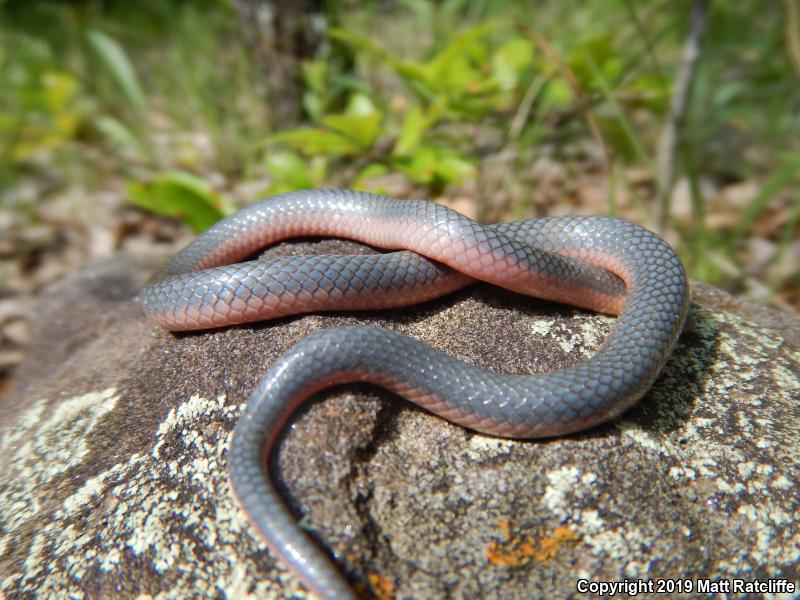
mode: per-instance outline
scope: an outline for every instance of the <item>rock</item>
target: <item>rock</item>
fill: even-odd
[[[280,477],[305,525],[334,553],[355,584],[383,598],[525,598],[574,596],[579,578],[597,581],[682,579],[697,585],[699,579],[800,579],[800,505],[797,494],[800,459],[797,400],[800,389],[800,319],[746,305],[714,289],[695,284],[689,325],[654,389],[619,421],[578,435],[546,441],[511,441],[475,434],[429,414],[375,387],[348,386],[324,393],[295,420],[283,442],[279,458]],[[582,360],[597,348],[615,320],[477,285],[439,301],[398,311],[306,316],[216,331],[174,335],[149,324],[133,296],[159,261],[116,256],[50,287],[41,299],[28,360],[19,367],[13,389],[0,403],[0,597],[163,597],[214,596],[274,598],[295,595],[299,585],[257,540],[232,495],[224,466],[232,428],[258,378],[279,354],[314,330],[362,321],[402,331],[463,359],[492,369],[521,373],[553,369]],[[354,249],[351,243],[282,245],[274,252]]]

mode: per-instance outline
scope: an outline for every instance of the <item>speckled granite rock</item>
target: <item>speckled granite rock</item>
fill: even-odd
[[[696,284],[689,326],[654,390],[618,422],[567,438],[539,442],[507,441],[472,433],[424,412],[379,389],[352,385],[325,394],[298,418],[281,446],[280,473],[305,524],[335,553],[353,580],[382,598],[525,598],[575,595],[578,578],[607,581],[670,578],[800,578],[800,500],[797,493],[800,468],[800,319],[735,303],[723,293]],[[117,256],[47,290],[31,354],[17,374],[15,391],[0,403],[0,597],[187,597],[191,595],[270,598],[296,595],[299,584],[260,546],[232,497],[224,466],[232,427],[258,377],[281,352],[311,332],[334,325],[367,322],[400,330],[471,362],[510,372],[544,371],[581,360],[598,346],[614,320],[478,286],[432,303],[391,313],[316,315],[218,331],[175,336],[148,324],[132,296],[156,263]],[[317,252],[319,245],[303,244],[291,249]],[[331,241],[322,248],[354,247]]]

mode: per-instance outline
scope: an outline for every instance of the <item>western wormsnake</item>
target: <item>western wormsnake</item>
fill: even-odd
[[[525,294],[619,315],[613,331],[595,355],[582,363],[553,372],[525,376],[492,373],[453,358],[404,335],[375,327],[357,326],[328,329],[307,337],[280,357],[257,386],[235,428],[227,462],[233,490],[259,535],[312,592],[325,599],[356,598],[346,579],[296,521],[272,482],[268,469],[270,452],[292,412],[316,391],[344,382],[370,382],[389,390],[453,422],[491,435],[525,438],[550,437],[585,429],[620,415],[650,389],[683,327],[688,305],[688,286],[683,266],[671,247],[655,234],[635,224],[607,217],[554,217],[485,226],[433,202],[401,200],[355,191],[315,190],[278,195],[249,206],[212,226],[179,253],[145,285],[141,297],[147,315],[168,330],[206,329],[312,311],[388,308],[410,304],[445,294],[480,279]],[[362,256],[303,256],[230,264],[282,239],[301,236],[333,236],[353,239],[384,249],[404,251]]]

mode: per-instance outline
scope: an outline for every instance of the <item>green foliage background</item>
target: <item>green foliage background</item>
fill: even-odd
[[[64,187],[74,183],[101,189],[109,178],[126,180],[129,200],[148,210],[180,218],[199,231],[235,208],[226,195],[227,182],[265,181],[262,193],[331,185],[381,190],[383,177],[401,177],[422,194],[437,196],[479,177],[485,156],[510,149],[522,160],[541,144],[553,145],[565,162],[587,142],[603,147],[608,178],[620,177],[632,164],[653,175],[655,148],[667,112],[691,2],[614,0],[525,2],[521,0],[356,2],[331,2],[326,7],[327,37],[318,55],[301,65],[303,119],[296,123],[276,123],[273,108],[282,99],[266,86],[262,69],[244,43],[234,9],[226,2],[97,2],[5,2],[0,4],[0,200],[4,203],[26,178],[48,176]],[[680,146],[678,170],[691,183],[693,220],[691,226],[674,224],[682,254],[693,275],[716,283],[730,277],[718,261],[743,265],[741,250],[754,225],[782,194],[792,194],[788,217],[775,237],[784,256],[796,237],[800,214],[800,57],[791,54],[790,2],[751,3],[713,0],[703,55]],[[700,176],[722,183],[757,180],[762,191],[725,229],[708,225]],[[800,274],[768,280],[773,291],[800,284]],[[523,201],[506,216],[526,214]],[[616,200],[611,193],[606,212],[616,213]],[[642,201],[642,221],[655,209]]]

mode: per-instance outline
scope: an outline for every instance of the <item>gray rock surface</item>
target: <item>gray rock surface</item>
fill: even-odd
[[[800,580],[800,435],[800,319],[739,303],[720,291],[695,284],[689,324],[655,388],[618,422],[566,438],[532,442],[503,440],[466,431],[374,387],[348,386],[324,393],[293,422],[280,450],[279,474],[303,523],[322,541],[365,594],[386,598],[526,598],[575,596],[577,580],[782,578]],[[33,334],[34,346],[16,376],[14,390],[0,404],[0,597],[186,597],[191,596],[290,597],[301,588],[255,538],[233,498],[225,473],[226,453],[233,425],[257,379],[277,356],[306,335],[323,327],[364,322],[400,330],[465,360],[497,370],[521,373],[548,370],[579,361],[597,349],[614,319],[522,297],[480,285],[426,305],[391,312],[305,316],[209,332],[173,335],[148,323],[133,297],[157,261],[117,256],[48,289]],[[343,242],[283,245],[275,253],[356,248]]]

